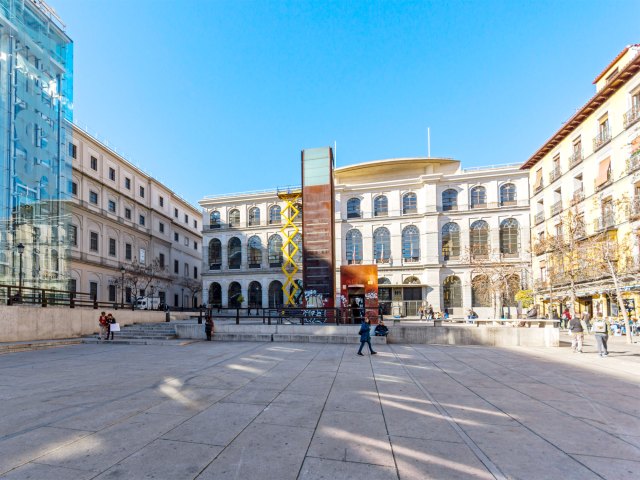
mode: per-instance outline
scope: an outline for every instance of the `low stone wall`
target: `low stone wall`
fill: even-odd
[[[98,319],[101,311],[87,308],[49,307],[44,308],[35,306],[15,305],[17,306],[0,306],[0,342],[10,342],[72,338],[93,334],[99,332]],[[120,325],[128,325],[134,323],[156,323],[165,321],[165,313],[157,311],[110,310],[104,310],[108,313],[112,313]]]
[[[530,328],[506,326],[481,326],[477,327],[472,325],[433,326],[421,325],[391,325],[387,343],[425,344],[458,345],[478,345],[502,347],[507,346],[550,347],[559,347],[559,329],[552,327],[534,327]]]
[[[257,325],[253,324],[245,325],[239,325],[231,324],[221,325],[216,323],[214,329],[214,333],[234,334],[277,335],[307,335],[316,336],[339,335],[358,335],[359,325],[342,326],[330,325]],[[204,324],[186,323],[188,324],[175,324],[176,333],[179,338],[194,339],[205,339]]]

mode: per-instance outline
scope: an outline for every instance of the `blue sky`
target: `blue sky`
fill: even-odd
[[[338,166],[384,158],[427,155],[427,127],[431,127],[431,154],[459,159],[467,167],[524,161],[594,93],[593,79],[627,44],[640,42],[640,4],[637,0],[577,1],[385,1],[290,1],[48,0],[67,24],[67,32],[75,42],[74,87],[75,121],[123,151],[126,157],[194,203],[206,195],[265,189],[300,183],[300,149],[337,144]]]

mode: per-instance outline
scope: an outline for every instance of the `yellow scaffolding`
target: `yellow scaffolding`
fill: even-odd
[[[283,254],[284,260],[281,268],[286,280],[282,288],[285,301],[285,305],[295,306],[295,298],[299,288],[298,284],[294,281],[294,277],[300,268],[296,263],[294,258],[300,249],[294,240],[300,229],[294,222],[300,213],[296,205],[302,196],[302,191],[288,191],[278,192],[278,197],[286,202],[286,206],[281,211],[281,215],[285,222],[280,231],[283,235],[284,239],[281,249]]]

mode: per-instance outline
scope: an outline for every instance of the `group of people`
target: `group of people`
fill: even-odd
[[[99,325],[100,331],[99,340],[109,340],[110,336],[112,341],[114,338],[114,331],[112,331],[112,325],[117,323],[115,317],[111,313],[107,314],[103,310],[99,318]]]
[[[427,319],[425,320],[445,319],[449,319],[449,312],[446,307],[443,312],[435,312],[432,305],[428,304],[427,306],[421,306],[418,308],[419,320]]]

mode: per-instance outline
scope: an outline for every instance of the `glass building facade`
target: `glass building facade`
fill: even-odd
[[[68,289],[67,261],[68,257],[67,228],[69,221],[69,193],[71,178],[73,148],[71,142],[72,90],[73,45],[58,17],[44,2],[32,0],[0,0],[0,283],[27,287]]]

